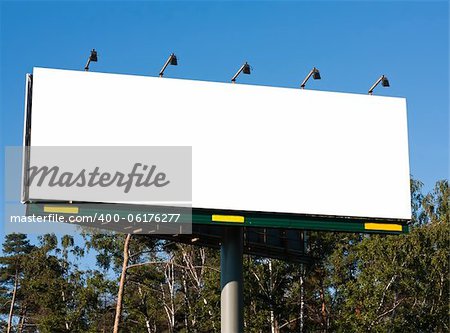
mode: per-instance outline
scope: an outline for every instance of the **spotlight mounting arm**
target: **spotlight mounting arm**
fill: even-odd
[[[381,81],[383,87],[388,87],[390,86],[388,78],[384,75],[382,75],[372,86],[369,90],[368,93],[369,95],[373,95],[373,91],[378,85]]]
[[[246,62],[245,62],[236,73],[232,78],[231,81],[233,83],[235,83],[236,79],[240,74],[242,71],[245,74],[250,74],[251,72],[250,65]]]
[[[165,69],[166,69],[169,64],[174,66],[178,65],[178,61],[176,56],[173,52],[168,58],[164,65],[163,66],[159,73],[159,77],[163,77]]]
[[[313,68],[305,78],[301,84],[300,87],[302,89],[304,89],[308,80],[309,80],[312,75],[314,80],[319,79],[321,79],[320,72],[316,67],[313,67]]]

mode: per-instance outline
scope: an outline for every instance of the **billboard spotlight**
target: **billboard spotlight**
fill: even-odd
[[[240,68],[234,76],[232,77],[231,82],[234,83],[235,83],[236,79],[242,71],[245,74],[250,74],[251,72],[250,66],[246,61]]]
[[[313,68],[305,78],[302,83],[300,87],[303,89],[304,89],[307,82],[311,76],[312,76],[314,80],[319,80],[321,79],[320,72],[316,67],[313,67]]]
[[[97,62],[98,58],[97,57],[97,51],[94,49],[92,49],[92,50],[89,57],[85,67],[84,69],[85,71],[89,71],[89,66],[91,61],[93,62]]]
[[[390,86],[388,78],[384,75],[382,75],[372,86],[369,90],[368,93],[370,95],[374,94],[373,93],[373,91],[380,82],[381,82],[382,86],[384,87],[388,87]]]
[[[169,64],[172,65],[177,66],[178,64],[177,58],[175,54],[173,53],[172,53],[167,60],[161,70],[159,74],[159,77],[163,77],[165,69],[166,69]]]

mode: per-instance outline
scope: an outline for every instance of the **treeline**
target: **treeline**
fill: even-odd
[[[0,306],[2,331],[13,332],[113,332],[115,321],[119,323],[118,332],[220,332],[220,291],[219,252],[215,250],[157,240],[140,235],[129,237],[125,235],[85,234],[78,245],[70,235],[59,238],[51,234],[40,236],[38,244],[31,244],[25,234],[8,234],[3,242],[3,255],[0,259]],[[449,332],[449,267],[450,229],[448,180],[438,182],[431,193],[422,196],[420,182],[411,181],[413,217],[411,232],[405,235],[370,235],[343,233],[309,232],[310,253],[316,260],[308,267],[276,260],[246,256],[244,260],[244,274],[245,332]],[[76,263],[85,259],[89,251],[97,255],[89,270],[80,268]]]

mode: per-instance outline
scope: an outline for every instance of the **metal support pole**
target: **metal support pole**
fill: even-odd
[[[382,80],[384,76],[383,74],[372,86],[369,90],[368,93],[370,95],[374,94],[373,93],[373,91],[376,87]]]
[[[166,69],[170,62],[172,57],[172,54],[167,60],[160,71],[159,76],[159,77],[163,77],[165,69]]]
[[[313,68],[308,74],[303,81],[300,86],[301,89],[304,89],[306,85],[307,82],[314,72],[315,68]]]
[[[243,229],[240,227],[226,227],[223,234],[221,246],[221,333],[243,333]]]
[[[87,61],[87,62],[84,69],[85,71],[89,71],[89,66],[91,61],[90,57]]]

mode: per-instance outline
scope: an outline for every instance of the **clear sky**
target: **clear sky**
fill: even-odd
[[[310,81],[306,88],[335,91],[364,93],[381,74],[387,74],[391,84],[390,88],[377,88],[375,94],[407,97],[411,175],[425,183],[425,187],[428,191],[438,179],[449,178],[449,2],[413,1],[380,1],[376,2],[318,1],[264,1],[236,2],[229,1],[171,2],[142,1],[134,2],[122,1],[106,2],[81,1],[75,2],[1,1],[1,109],[2,171],[4,147],[22,145],[25,74],[35,66],[82,70],[92,47],[98,50],[99,62],[91,65],[92,71],[134,74],[156,76],[170,52],[176,52],[180,66],[167,68],[166,76],[172,77],[227,82],[243,62],[248,61],[254,70],[250,76],[241,76],[238,80],[243,83],[291,87],[297,87],[313,65],[321,69],[322,81]],[[0,196],[3,205],[3,192]]]

